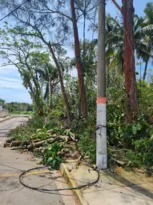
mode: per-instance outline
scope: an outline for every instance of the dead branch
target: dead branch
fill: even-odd
[[[12,141],[10,145],[10,147],[17,146],[21,145],[22,143],[22,141],[18,140],[16,141]]]
[[[6,143],[8,142],[4,143],[4,147],[10,147],[10,143]]]
[[[27,150],[35,148],[42,146],[43,146],[43,144],[47,142],[48,144],[52,144],[57,141],[62,141],[64,140],[60,137],[57,137],[55,138],[53,140],[51,139],[44,140],[36,143],[32,143],[26,147],[29,149]]]

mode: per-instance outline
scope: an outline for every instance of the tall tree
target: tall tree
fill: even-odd
[[[81,58],[80,42],[78,28],[78,22],[82,16],[84,21],[83,26],[83,37],[85,42],[85,23],[86,19],[90,19],[91,13],[96,7],[96,1],[90,0],[78,1],[72,0],[68,0],[66,1],[56,1],[56,4],[54,0],[52,4],[51,5],[49,1],[42,1],[42,7],[45,9],[41,10],[39,7],[39,11],[36,12],[48,13],[53,14],[56,16],[60,16],[65,19],[67,19],[70,23],[73,31],[74,43],[75,58],[78,77],[80,95],[81,111],[82,116],[85,117],[87,116],[87,112],[86,93],[84,79],[84,71],[83,58]]]
[[[124,35],[124,30],[122,26],[122,25],[117,18],[114,18],[109,15],[106,18],[106,30],[107,34],[106,43],[106,61],[109,60],[109,67],[114,67],[115,65],[118,69],[118,72],[123,72],[123,53],[124,47],[123,43]],[[146,18],[138,17],[138,15],[134,15],[134,30],[135,50],[135,54],[138,59],[141,58],[146,64],[146,59],[152,57],[151,52],[152,46],[151,35],[153,31],[153,24],[146,22]]]
[[[69,28],[73,30],[76,65],[78,74],[79,88],[80,92],[81,112],[82,116],[85,117],[87,116],[87,111],[86,94],[84,82],[84,77],[82,61],[80,51],[80,43],[78,31],[78,22],[83,16],[84,23],[83,28],[84,26],[84,41],[85,39],[85,19],[90,18],[92,10],[96,8],[97,1],[89,0],[82,1],[67,0],[63,1],[57,0],[50,1],[46,0],[32,0],[29,1],[12,14],[22,24],[30,27],[40,34],[42,40],[48,47],[56,65],[60,79],[62,78],[61,75],[59,68],[58,59],[56,59],[55,51],[56,47],[54,44],[63,42],[67,37],[66,33],[69,29]],[[6,0],[7,1],[3,4],[10,9],[16,8],[19,4],[17,0],[13,0],[13,4]],[[64,95],[65,91],[64,90],[63,94],[65,101],[67,108],[68,106],[68,100],[66,99],[66,95]],[[56,39],[51,37],[56,35]],[[44,32],[46,34],[44,39]],[[61,83],[61,88],[63,87]],[[68,108],[67,109],[68,114]]]
[[[135,66],[135,61],[134,52],[135,48],[134,35],[134,28],[133,30],[134,24],[134,13],[133,0],[122,0],[122,9],[119,5],[116,1],[117,0],[112,0],[117,8],[120,10],[123,16],[124,37],[124,45],[123,56],[124,62],[123,66],[125,75],[125,83],[127,98],[128,102],[127,103],[127,120],[130,121],[137,115],[137,102],[136,85]]]
[[[52,110],[52,102],[53,90],[55,86],[59,83],[58,77],[57,70],[54,66],[49,63],[46,62],[45,65],[45,67],[35,70],[39,73],[40,77],[40,78],[45,85],[45,89],[44,98],[45,100],[47,97],[49,104],[49,106]]]
[[[81,55],[80,44],[78,33],[77,21],[76,16],[75,5],[75,1],[73,0],[71,0],[71,7],[72,19],[73,29],[74,37],[75,51],[76,65],[78,73],[79,86],[80,92],[81,109],[81,113],[83,117],[86,117],[87,115],[87,110],[86,95],[84,81],[84,75],[83,71]]]
[[[21,25],[16,27],[18,31],[16,31],[19,36],[30,36],[39,39],[46,46],[47,46],[56,67],[60,83],[66,110],[68,122],[68,126],[72,125],[71,124],[71,118],[70,107],[66,91],[64,85],[63,77],[62,75],[60,62],[59,62],[56,54],[58,49],[66,38],[67,30],[66,28],[67,26],[66,20],[61,17],[51,15],[51,13],[49,14],[33,11],[35,9],[39,9],[40,12],[41,3],[37,5],[35,1],[30,1],[30,2],[26,4],[21,8],[12,14],[15,19],[15,20]],[[12,5],[15,7],[18,5],[14,4]]]
[[[128,101],[128,106],[129,110],[128,112],[129,116],[127,117],[131,118],[131,114],[133,118],[137,113],[137,103],[136,84],[135,65],[135,61],[134,52],[135,48],[134,37],[134,29],[133,31],[134,23],[134,13],[133,0],[127,0],[129,1],[123,0],[122,0],[123,4],[123,12],[124,30],[124,66],[125,80],[125,84]]]
[[[150,29],[150,31],[149,36],[145,37],[145,42],[144,42],[146,47],[144,55],[145,65],[144,73],[143,76],[143,80],[147,79],[146,78],[147,70],[150,57],[153,58],[153,54],[151,57],[151,55],[153,51],[153,30],[152,32],[153,27],[153,4],[151,1],[149,4],[148,2],[144,11],[145,15],[144,20],[144,22],[147,26],[152,27],[152,29]]]
[[[1,36],[3,40],[1,43],[1,48],[0,52],[3,57],[3,58],[7,60],[6,64],[7,63],[11,64],[17,67],[23,81],[23,85],[24,85],[26,89],[28,89],[32,99],[37,111],[37,114],[41,116],[41,115],[45,114],[43,112],[43,102],[41,96],[42,95],[41,90],[41,86],[37,75],[36,68],[41,67],[40,62],[38,63],[37,59],[36,59],[39,52],[37,51],[35,54],[34,49],[42,49],[41,45],[35,44],[34,43],[29,41],[25,38],[17,38],[14,30],[9,29],[11,30],[6,32],[3,31],[3,37]],[[5,34],[7,33],[8,35]]]

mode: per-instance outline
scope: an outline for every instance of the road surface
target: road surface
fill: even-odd
[[[15,151],[10,150],[10,148],[3,148],[3,144],[10,130],[14,128],[20,124],[24,124],[29,119],[26,117],[17,117],[0,123],[0,204],[5,205],[46,205],[77,205],[76,199],[71,191],[67,191],[50,193],[42,193],[37,191],[31,190],[22,186],[19,181],[19,175],[25,170],[40,166],[38,164],[40,161],[40,159],[36,158],[31,154],[27,153],[22,153]],[[44,173],[48,170],[41,169],[36,172],[32,173],[24,178],[25,181],[28,185],[35,186],[47,189],[68,188],[68,186],[66,182],[59,171],[55,171],[51,173]]]
[[[0,124],[0,144],[2,144],[2,142],[6,140],[7,136],[7,135],[10,131],[10,130],[15,128],[16,127],[21,124],[25,124],[28,120],[30,118],[26,117],[16,117],[8,119],[4,121],[1,121]]]

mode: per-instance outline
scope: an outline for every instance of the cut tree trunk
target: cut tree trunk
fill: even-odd
[[[128,121],[130,121],[137,116],[137,103],[136,84],[135,66],[134,49],[134,34],[133,27],[134,23],[133,21],[134,13],[133,0],[122,0],[123,6],[122,10],[124,25],[124,54],[123,52],[124,58],[124,64],[125,82],[126,92],[128,101],[127,104],[127,117]]]
[[[43,146],[44,142],[48,142],[46,143],[51,144],[58,141],[62,141],[62,138],[61,137],[57,137],[53,139],[49,139],[34,143],[33,143],[29,145],[28,144],[28,148],[27,146],[28,150],[42,146]]]
[[[6,141],[6,143],[11,143],[14,139],[15,141],[15,137],[10,137],[12,138],[8,138]]]
[[[84,82],[84,77],[83,68],[81,60],[81,56],[80,45],[78,31],[76,16],[75,9],[75,1],[73,0],[71,0],[71,5],[72,21],[73,26],[74,40],[75,52],[76,66],[78,74],[79,87],[80,93],[81,110],[81,113],[83,117],[86,117],[87,115],[87,109],[86,98],[86,94]]]
[[[10,143],[6,143],[8,142],[4,143],[4,147],[10,147]]]
[[[16,146],[18,146],[22,144],[22,141],[18,140],[16,141],[12,141],[10,145],[11,147]]]

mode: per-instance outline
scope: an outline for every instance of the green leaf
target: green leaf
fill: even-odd
[[[52,154],[53,159],[56,155],[56,152],[54,150],[52,153]]]
[[[137,133],[137,129],[136,125],[133,125],[132,128],[132,133],[135,134]]]
[[[56,160],[61,163],[62,162],[61,158],[57,157],[55,157]]]
[[[53,158],[51,157],[49,157],[47,161],[47,163],[48,165],[52,163],[53,162]]]
[[[53,168],[57,169],[57,161],[55,160],[53,160],[52,167]]]
[[[47,151],[51,151],[52,149],[52,147],[50,146],[48,146]]]
[[[150,140],[153,140],[153,133],[150,138]]]
[[[136,129],[139,131],[142,129],[142,125],[139,123],[136,125]]]

